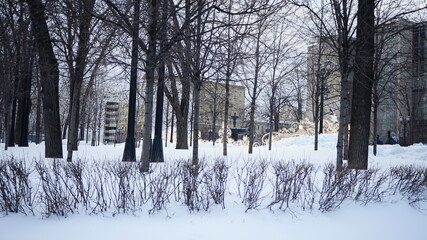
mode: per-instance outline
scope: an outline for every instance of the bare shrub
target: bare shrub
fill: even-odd
[[[68,184],[67,188],[70,192],[74,199],[74,204],[76,209],[78,204],[82,204],[85,208],[87,210],[89,206],[90,202],[89,201],[90,195],[92,191],[92,181],[90,181],[90,176],[94,173],[90,169],[91,165],[81,159],[77,159],[76,161],[68,163],[64,166],[65,175],[67,179],[67,184]]]
[[[205,165],[205,161],[200,161],[199,165],[193,165],[190,160],[185,161],[180,161],[179,166],[179,175],[182,182],[182,191],[185,205],[187,206],[190,211],[198,211],[202,209],[206,210],[210,207],[209,199],[201,193],[203,190],[200,186],[203,180],[203,173]]]
[[[220,204],[225,209],[225,195],[227,187],[228,179],[229,168],[223,159],[217,158],[214,162],[211,168],[206,171],[204,175],[205,183],[208,189],[210,195],[212,199],[215,204]]]
[[[388,177],[389,177],[387,173],[382,172],[378,169],[371,169],[364,171],[356,171],[356,178],[354,182],[355,186],[354,200],[359,201],[364,205],[367,205],[368,203],[375,202],[381,202],[387,194],[388,189],[386,185]]]
[[[107,177],[105,173],[103,163],[94,162],[89,170],[86,181],[90,181],[91,182],[93,194],[90,194],[90,201],[93,202],[93,206],[91,208],[91,213],[95,214],[98,213],[107,211],[111,206],[112,201],[110,196],[107,192],[107,188],[106,184],[107,180]]]
[[[166,204],[170,202],[170,198],[173,194],[173,192],[177,190],[173,188],[172,180],[177,176],[173,172],[173,170],[166,166],[161,168],[149,175],[149,190],[148,195],[150,200],[151,198],[152,207],[149,211],[150,215],[156,212],[166,208]]]
[[[0,161],[0,192],[1,196],[0,201],[0,210],[6,213],[11,212],[17,213],[20,212],[26,214],[28,212],[34,214],[33,208],[35,197],[30,179],[30,175],[31,171],[29,167],[26,166],[24,161],[17,161],[12,157],[11,159],[4,161]]]
[[[257,162],[246,162],[242,168],[237,169],[237,180],[238,190],[239,196],[243,199],[242,202],[246,207],[246,211],[253,209],[257,209],[261,204],[264,197],[260,194],[262,193],[267,175],[266,172],[268,165],[265,161],[261,161]]]
[[[295,161],[285,162],[281,161],[272,164],[274,179],[271,181],[273,185],[273,202],[269,205],[270,209],[273,205],[279,204],[279,209],[284,210],[289,209],[291,201],[300,205],[304,210],[307,208],[312,210],[315,200],[316,191],[315,180],[316,167],[312,164],[302,162],[296,163]]]
[[[42,191],[39,192],[39,196],[40,204],[42,208],[42,214],[45,216],[57,215],[60,216],[66,216],[70,213],[74,212],[73,206],[73,202],[74,198],[67,189],[67,183],[64,171],[63,170],[63,165],[64,163],[53,160],[50,167],[46,165],[41,161],[35,161],[35,167],[40,179],[41,183],[41,187]]]
[[[390,169],[391,183],[391,188],[394,189],[392,194],[396,194],[398,192],[408,199],[410,204],[416,207],[418,203],[427,201],[427,168],[423,168],[411,166],[400,166],[398,167],[394,167]]]
[[[343,201],[351,197],[354,189],[356,177],[354,175],[356,171],[346,168],[342,169],[342,171],[336,171],[333,164],[330,163],[325,165],[323,169],[324,177],[322,186],[320,191],[319,202],[319,208],[322,212],[329,211],[336,209],[341,205]]]
[[[81,211],[97,214],[112,210],[113,214],[132,212],[147,208],[150,215],[166,209],[168,203],[172,201],[184,203],[190,212],[202,210],[208,211],[214,203],[225,209],[225,198],[230,181],[228,180],[231,167],[236,167],[234,179],[237,185],[237,193],[246,209],[259,209],[266,197],[271,193],[270,210],[274,207],[294,214],[294,207],[312,210],[316,202],[321,212],[338,209],[345,200],[351,200],[366,205],[373,202],[384,202],[389,195],[399,194],[406,198],[412,206],[419,207],[421,202],[427,202],[427,168],[408,166],[394,167],[388,170],[372,169],[364,171],[344,168],[341,172],[336,172],[334,164],[327,164],[322,168],[323,175],[317,174],[319,168],[314,164],[304,162],[284,161],[272,163],[271,167],[264,161],[249,161],[239,167],[233,164],[228,165],[224,159],[214,159],[210,161],[200,161],[200,164],[195,166],[188,160],[176,162],[171,165],[156,164],[150,173],[141,173],[137,164],[116,161],[88,162],[80,159],[72,163],[67,163],[60,161],[34,161],[27,165],[28,160],[0,159],[0,213],[7,214],[11,212],[29,214],[41,213],[45,218],[53,215],[64,216]],[[264,183],[268,177],[271,186]]]
[[[116,213],[131,211],[136,210],[136,200],[135,195],[136,185],[135,185],[137,173],[137,169],[133,163],[121,162],[112,162],[110,161],[105,163],[103,170],[105,173],[105,185],[107,188],[107,194],[112,201],[112,205],[116,208]]]

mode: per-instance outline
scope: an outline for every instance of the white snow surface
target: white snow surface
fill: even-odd
[[[10,213],[6,216],[0,216],[0,239],[5,240],[23,239],[40,240],[59,239],[63,240],[90,239],[182,239],[208,240],[227,239],[257,240],[264,239],[319,239],[361,239],[368,240],[372,239],[397,240],[409,239],[414,240],[418,239],[423,240],[427,239],[427,204],[423,203],[418,209],[408,205],[408,201],[397,196],[385,202],[368,204],[364,206],[352,201],[344,202],[339,209],[325,213],[316,210],[308,211],[296,208],[293,214],[280,210],[271,210],[265,207],[245,212],[245,207],[236,197],[226,196],[226,209],[214,205],[209,211],[190,212],[183,204],[175,203],[169,204],[166,210],[151,215],[144,212],[113,215],[105,214],[91,215],[82,213],[72,214],[67,217],[54,217],[28,216]],[[246,161],[263,160],[271,161],[284,160],[302,160],[322,165],[329,162],[335,163],[336,155],[336,135],[326,134],[319,137],[319,151],[313,151],[314,136],[304,136],[285,139],[274,143],[270,152],[267,146],[256,147],[252,155],[247,154],[247,148],[229,144],[227,159],[240,165]],[[378,145],[378,153],[375,157],[370,146],[369,167],[385,169],[394,166],[409,165],[427,167],[427,145],[416,144],[408,147],[401,147],[397,145]],[[82,142],[76,155],[87,160],[120,159],[123,153],[124,144],[93,147]],[[4,152],[4,144],[0,144],[0,156],[14,156],[15,158],[42,159],[44,152],[44,145],[31,145],[26,148],[11,148]],[[175,150],[174,145],[169,143],[164,149],[165,162],[169,162],[184,158],[190,158],[193,150]],[[202,143],[199,146],[200,157],[210,158],[222,156],[222,144]],[[136,151],[138,160],[142,152],[140,147]],[[66,148],[64,142],[64,154]]]

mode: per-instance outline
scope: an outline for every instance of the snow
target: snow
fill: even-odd
[[[56,239],[173,239],[249,239],[380,239],[395,240],[406,239],[427,239],[427,204],[423,203],[419,208],[414,208],[404,199],[398,196],[381,203],[373,203],[363,206],[352,201],[344,202],[339,209],[325,213],[316,210],[306,211],[296,208],[293,213],[261,207],[257,210],[246,211],[237,196],[226,196],[226,209],[214,205],[209,211],[190,212],[181,203],[169,203],[166,209],[151,215],[145,212],[139,212],[115,215],[107,214],[90,215],[84,213],[72,214],[67,217],[55,217],[43,218],[39,215],[33,216],[26,216],[22,214],[10,214],[0,217],[0,240],[21,239],[43,240]],[[319,137],[319,151],[314,151],[313,145],[314,139],[311,135],[285,139],[274,143],[271,152],[266,145],[254,148],[254,154],[248,156],[247,148],[229,144],[228,153],[228,160],[240,166],[248,161],[265,160],[269,162],[281,160],[304,160],[321,166],[329,162],[335,163],[336,146],[336,135],[326,134]],[[377,156],[369,155],[369,168],[386,169],[393,166],[409,165],[423,167],[427,167],[427,145],[417,144],[407,147],[401,147],[397,145],[379,145]],[[90,160],[120,159],[123,152],[124,144],[94,147],[81,143],[76,156]],[[42,159],[44,146],[31,144],[29,148],[14,148],[4,151],[4,145],[0,144],[0,156],[8,156],[12,155],[16,158]],[[174,144],[169,144],[164,149],[166,163],[191,157],[191,150],[174,150]],[[220,157],[222,153],[222,144],[200,143],[200,156],[207,158]],[[138,160],[142,150],[138,147],[137,152]]]

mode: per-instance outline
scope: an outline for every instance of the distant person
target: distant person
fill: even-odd
[[[378,134],[376,137],[377,145],[381,145],[384,144],[382,140],[380,138]]]
[[[391,132],[390,135],[389,140],[389,144],[394,145],[392,144],[396,144],[398,143],[398,139],[395,133],[393,132]]]

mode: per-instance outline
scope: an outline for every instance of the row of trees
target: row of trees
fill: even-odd
[[[62,158],[62,139],[67,137],[67,160],[72,161],[73,151],[77,150],[79,140],[92,136],[92,145],[99,143],[103,104],[112,84],[117,88],[119,79],[130,79],[129,84],[120,87],[129,89],[129,103],[127,135],[123,161],[135,161],[135,120],[137,95],[144,99],[144,125],[141,161],[141,171],[149,171],[149,161],[163,161],[163,154],[161,140],[164,96],[176,117],[177,149],[188,149],[189,124],[192,128],[193,164],[198,165],[198,152],[200,93],[204,81],[224,82],[225,86],[225,106],[222,119],[229,119],[230,84],[243,84],[247,90],[249,125],[249,154],[253,151],[256,115],[269,118],[270,129],[278,130],[285,108],[298,121],[303,120],[303,111],[307,96],[305,56],[301,54],[305,49],[301,39],[329,39],[324,43],[330,46],[337,57],[341,81],[339,138],[337,144],[337,168],[342,168],[342,160],[349,151],[350,167],[366,168],[372,90],[375,85],[374,64],[375,51],[374,38],[375,27],[411,13],[419,12],[422,8],[403,8],[396,12],[377,12],[376,17],[382,21],[375,23],[375,11],[383,1],[360,0],[358,6],[353,0],[332,0],[319,4],[311,1],[247,0],[243,1],[225,0],[164,0],[160,1],[64,0],[56,2],[36,0],[5,0],[1,7],[1,52],[0,67],[2,85],[0,103],[6,146],[28,146],[31,103],[36,102],[35,126],[36,142],[40,142],[44,128],[46,144],[46,157]],[[227,134],[223,134],[223,154],[227,156]],[[351,119],[352,131],[348,140],[348,124]],[[386,2],[390,9],[400,2]],[[318,86],[315,91],[315,100],[320,96]],[[138,83],[138,79],[144,79],[143,87]],[[316,125],[319,120],[319,112],[315,117]],[[228,121],[224,121],[224,129],[228,128]],[[154,128],[154,142],[151,137]]]
[[[322,77],[320,77],[322,60],[333,59],[337,61],[335,65],[339,72],[340,77],[339,116],[339,129],[337,145],[337,169],[342,169],[343,159],[349,160],[349,167],[353,168],[366,169],[368,161],[368,147],[370,132],[371,106],[373,101],[374,117],[374,140],[377,134],[375,130],[377,125],[375,120],[379,103],[391,95],[390,80],[383,80],[388,77],[396,78],[396,71],[400,71],[404,68],[408,69],[408,62],[405,62],[406,66],[391,66],[391,62],[397,58],[397,54],[403,55],[401,51],[391,56],[389,47],[396,48],[391,42],[393,35],[400,35],[405,28],[389,30],[394,32],[384,34],[384,29],[392,23],[404,17],[413,19],[417,22],[422,21],[426,7],[411,1],[373,1],[331,0],[322,2],[300,1],[293,1],[294,4],[307,10],[311,20],[307,30],[319,39],[318,48],[318,58],[313,73],[317,75],[311,87],[314,101],[319,102],[319,88],[323,87]],[[315,102],[313,109],[314,113],[319,112],[320,104]],[[320,117],[318,113],[314,117],[317,126]],[[384,69],[397,69],[394,73]],[[397,84],[392,84],[397,88]],[[324,48],[330,49],[325,51]]]

